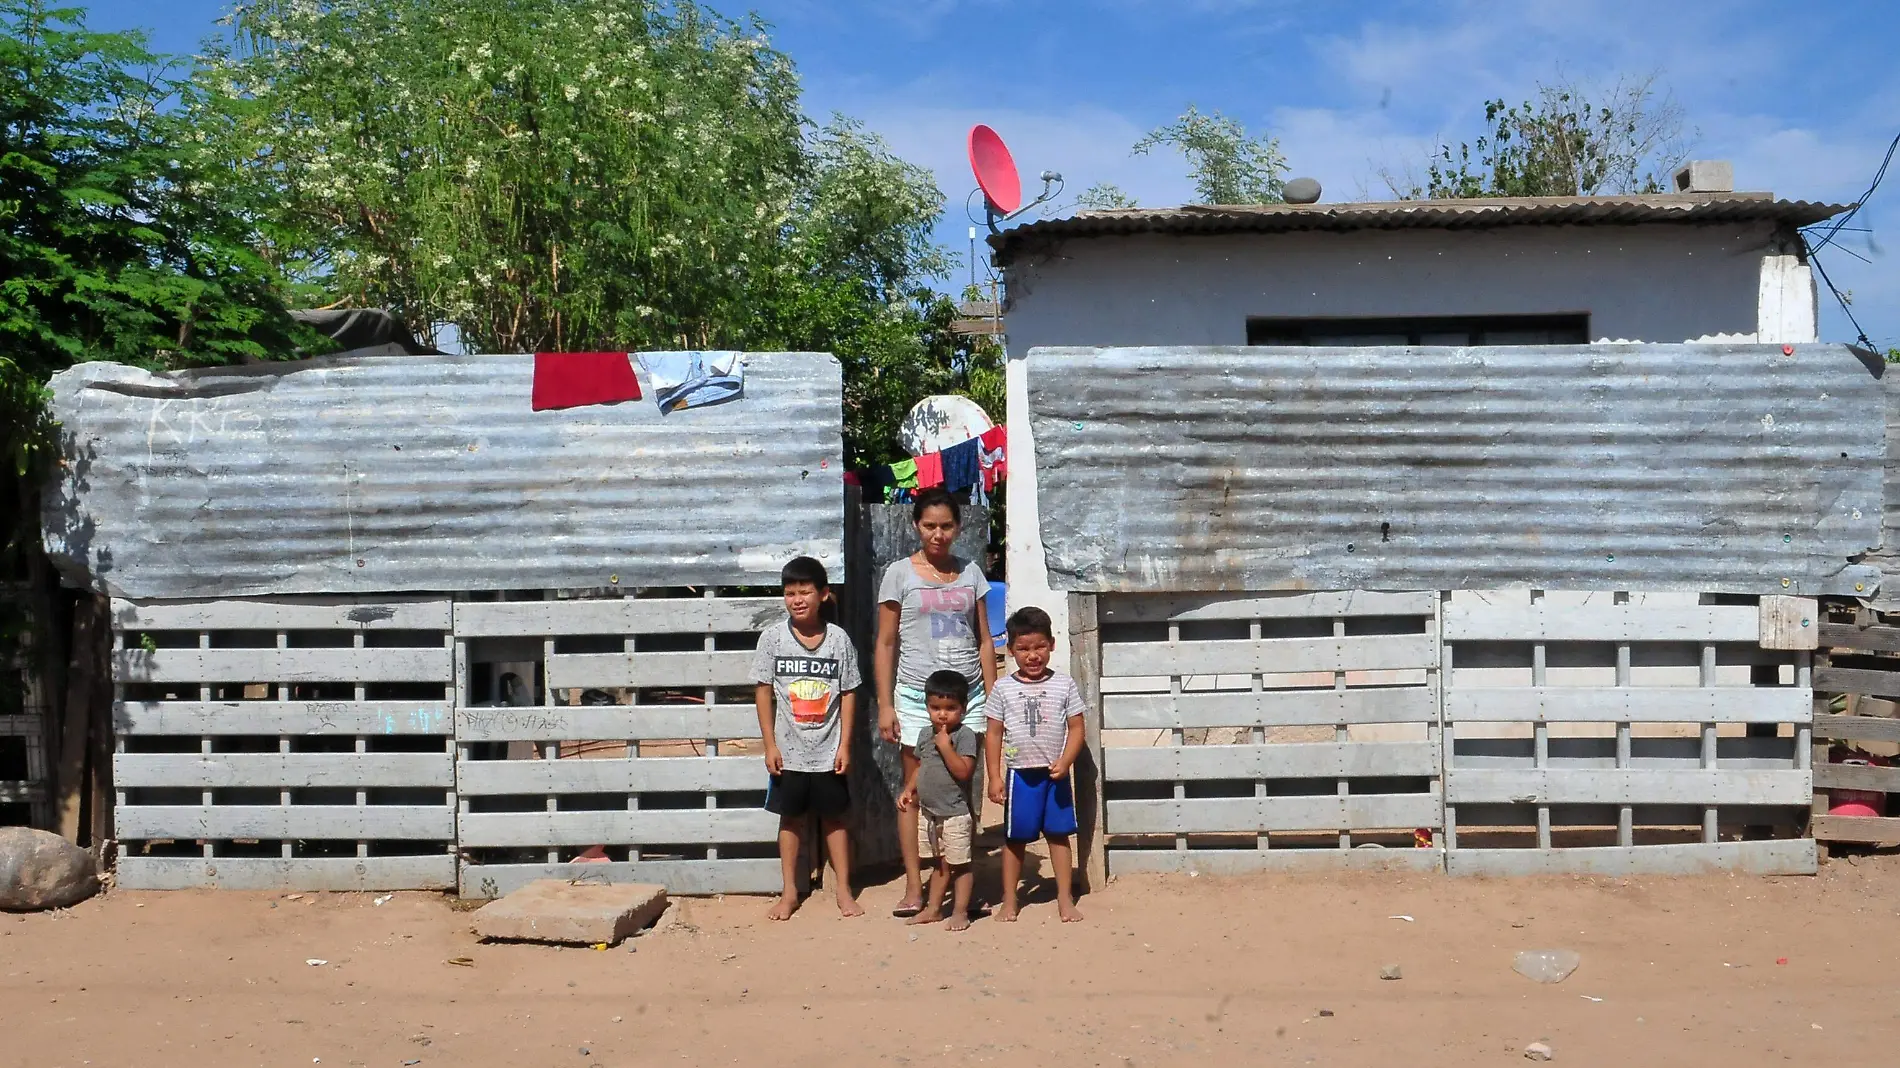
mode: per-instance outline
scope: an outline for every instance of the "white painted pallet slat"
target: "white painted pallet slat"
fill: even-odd
[[[718,652],[650,652],[578,654],[557,654],[548,658],[548,686],[555,689],[580,688],[694,688],[751,685],[750,666],[754,654],[750,651],[722,651]]]
[[[127,889],[168,890],[204,888],[247,891],[295,889],[309,891],[449,890],[456,886],[456,859],[451,853],[421,856],[333,857],[314,858],[121,856],[117,863],[116,886]]]
[[[762,758],[755,756],[706,757],[642,757],[627,759],[495,760],[463,761],[456,765],[458,788],[462,796],[664,792],[764,791],[769,780]]]
[[[118,788],[161,787],[197,787],[203,789],[282,786],[289,789],[335,787],[454,787],[455,766],[447,751],[440,753],[251,753],[177,754],[118,753],[114,759],[114,782]]]
[[[524,706],[460,709],[455,713],[457,740],[463,742],[604,739],[612,740],[703,739],[752,739],[761,736],[755,707],[747,705],[635,705],[631,706]]]
[[[1103,697],[1105,729],[1153,729],[1225,727],[1263,727],[1379,723],[1431,723],[1437,718],[1432,690],[1422,686],[1309,690],[1276,690],[1170,694],[1108,694]]]
[[[1537,805],[1570,804],[1657,805],[1684,804],[1726,806],[1739,805],[1801,805],[1811,802],[1813,781],[1806,770],[1658,770],[1635,768],[1559,768],[1512,770],[1471,770],[1455,767],[1448,770],[1444,781],[1447,805],[1495,803]]]
[[[1442,810],[1436,790],[1428,794],[1378,795],[1308,795],[1220,798],[1135,800],[1111,800],[1106,803],[1109,833],[1119,835],[1142,834],[1202,834],[1414,828],[1435,826],[1442,821]]]
[[[378,735],[399,736],[451,734],[454,725],[446,702],[400,701],[261,701],[229,702],[158,702],[124,701],[115,705],[115,720],[122,735],[169,736],[226,735],[299,735],[329,736]]]
[[[1517,849],[1455,849],[1446,854],[1446,870],[1453,876],[1515,877],[1528,875],[1579,874],[1611,876],[1724,874],[1775,875],[1815,874],[1819,866],[1815,840],[1804,838],[1756,841],[1641,845],[1618,847],[1577,847],[1549,850]]]
[[[1450,643],[1477,641],[1544,642],[1704,642],[1757,644],[1759,636],[1759,610],[1753,606],[1713,606],[1619,604],[1604,602],[1579,605],[1547,601],[1491,604],[1453,602],[1443,607],[1443,639]]]
[[[462,848],[617,845],[630,844],[707,844],[776,842],[780,818],[760,808],[737,809],[650,809],[463,813],[460,822]]]
[[[336,597],[256,598],[180,601],[139,601],[115,598],[112,605],[114,627],[124,630],[371,630],[450,630],[451,602],[444,597]]]
[[[1805,687],[1764,687],[1742,686],[1712,687],[1535,687],[1478,687],[1453,685],[1445,692],[1445,720],[1454,723],[1491,722],[1633,722],[1758,723],[1810,722],[1812,716],[1812,691]]]
[[[1105,676],[1131,676],[1280,673],[1386,670],[1433,667],[1439,662],[1438,641],[1428,634],[1309,638],[1216,640],[1169,642],[1103,642],[1102,671]]]
[[[238,682],[304,683],[309,682],[446,682],[452,678],[452,656],[448,648],[263,648],[259,649],[173,648],[115,650],[112,655],[115,680],[121,683]]]
[[[663,885],[674,896],[777,893],[781,888],[781,866],[776,858],[742,858],[710,860],[659,860],[631,862],[544,864],[464,863],[461,869],[460,894],[472,898],[492,898],[506,895],[534,881],[553,879],[591,884],[645,883]]]
[[[1309,593],[1187,594],[1105,596],[1100,599],[1099,617],[1102,624],[1146,622],[1193,622],[1197,621],[1385,616],[1430,616],[1436,607],[1437,595],[1432,592],[1325,591]]]
[[[455,635],[460,638],[499,638],[581,635],[631,635],[675,633],[707,634],[758,631],[784,618],[783,600],[773,597],[701,598],[619,598],[457,603],[454,614]]]
[[[1240,779],[1389,777],[1436,777],[1439,768],[1438,744],[1434,741],[1404,742],[1284,743],[1249,745],[1199,745],[1156,747],[1107,747],[1103,753],[1107,778],[1114,782]]]
[[[1260,873],[1296,873],[1342,871],[1369,872],[1440,872],[1444,867],[1444,852],[1430,848],[1381,848],[1365,847],[1346,849],[1303,848],[1172,850],[1109,847],[1110,870],[1120,873],[1194,873],[1217,876],[1233,876]]]
[[[314,839],[347,840],[403,839],[452,840],[455,835],[455,811],[445,806],[261,805],[125,805],[116,810],[117,837],[127,841],[222,839]]]

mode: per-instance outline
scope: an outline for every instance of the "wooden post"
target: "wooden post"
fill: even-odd
[[[1084,716],[1085,748],[1072,772],[1077,806],[1077,863],[1085,890],[1093,892],[1106,886],[1107,874],[1102,748],[1101,648],[1098,627],[1098,601],[1096,595],[1073,593],[1068,596],[1072,670],[1086,709]]]
[[[76,599],[72,622],[72,641],[57,765],[53,776],[58,795],[55,831],[72,843],[82,844],[86,839],[81,823],[89,785],[86,770],[88,746],[93,720],[93,708],[102,690],[108,694],[112,685],[109,657],[101,657],[100,650],[109,649],[110,609],[108,600],[100,595],[83,595]]]

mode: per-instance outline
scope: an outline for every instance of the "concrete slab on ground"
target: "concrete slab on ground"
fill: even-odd
[[[667,889],[652,884],[578,884],[560,880],[542,880],[531,883],[479,909],[473,914],[475,934],[485,939],[545,942],[569,944],[615,944],[652,923],[667,909]]]

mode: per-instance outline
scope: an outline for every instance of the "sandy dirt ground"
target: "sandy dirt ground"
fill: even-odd
[[[917,1065],[1521,1065],[1527,1043],[1547,1040],[1558,1062],[1591,1065],[1896,1065],[1900,1056],[1900,857],[1830,862],[1818,878],[1452,880],[1417,876],[1122,878],[1083,900],[1084,924],[1060,925],[1045,897],[1014,926],[983,919],[964,934],[906,927],[888,916],[900,888],[888,883],[864,891],[869,917],[841,920],[828,897],[814,897],[790,923],[767,923],[763,898],[680,901],[662,926],[610,951],[476,942],[466,914],[439,895],[283,894],[116,892],[64,913],[0,917],[0,1064],[28,1066],[322,1066]],[[1573,948],[1584,963],[1565,983],[1538,986],[1511,971],[1516,951]],[[1381,980],[1385,965],[1399,965],[1402,979]]]

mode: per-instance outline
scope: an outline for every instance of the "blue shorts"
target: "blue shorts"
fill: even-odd
[[[1009,769],[1006,782],[1005,838],[1010,841],[1030,841],[1046,835],[1063,836],[1076,834],[1077,824],[1070,778],[1052,779],[1047,768]]]

